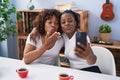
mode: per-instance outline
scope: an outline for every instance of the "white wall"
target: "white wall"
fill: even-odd
[[[7,41],[3,41],[1,42],[0,43],[0,56],[8,57],[8,50],[6,49],[8,49],[7,45]]]
[[[110,0],[113,4],[114,5],[113,10],[115,14],[115,18],[111,21],[105,21],[101,20],[100,15],[102,11],[102,6],[104,2],[105,4],[105,0],[34,0],[31,2],[35,5],[35,9],[51,8],[55,8],[55,4],[58,3],[64,3],[71,2],[75,2],[78,8],[78,9],[83,10],[88,10],[89,12],[89,35],[90,37],[97,36],[98,36],[98,29],[101,24],[106,23],[110,24],[112,28],[111,39],[114,40],[120,40],[119,29],[120,31],[120,7],[119,3],[120,5],[120,0]],[[15,4],[17,9],[19,10],[23,9],[27,9],[28,1],[30,0],[12,0],[14,4]]]

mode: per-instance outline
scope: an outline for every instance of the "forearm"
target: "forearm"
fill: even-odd
[[[89,52],[90,54],[87,59],[87,63],[91,65],[96,63],[97,58],[95,54],[94,56],[94,53],[91,48],[90,43],[89,46]]]
[[[89,65],[95,64],[97,57],[96,59],[96,55],[92,54],[89,56],[88,55],[87,62]]]
[[[41,46],[40,48],[34,50],[24,53],[24,61],[26,64],[30,64],[31,63],[35,60],[39,58],[47,49],[46,50],[45,46]]]

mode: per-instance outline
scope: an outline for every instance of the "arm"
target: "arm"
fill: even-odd
[[[42,44],[39,48],[35,49],[37,48],[33,45],[27,43],[25,46],[24,53],[24,62],[27,64],[31,63],[38,58],[43,54],[44,54],[45,51],[52,48],[57,40],[60,38],[60,34],[56,32],[55,32],[51,35],[47,34],[45,39],[46,39],[44,43],[43,42],[43,46]],[[30,37],[29,38],[30,40]]]
[[[90,64],[94,64],[96,61],[96,57],[93,52],[90,45],[90,41],[88,35],[87,38],[87,46],[82,45],[84,44],[78,43],[77,42],[78,46],[81,46],[79,47],[75,47],[75,51],[74,49],[76,55],[79,57],[83,58],[83,59],[87,60],[87,63]]]
[[[88,44],[89,48],[88,46],[88,51],[87,52],[89,53],[86,58],[88,64],[94,64],[95,63],[97,58],[96,55],[95,56],[91,48],[90,44]]]
[[[47,49],[46,47],[42,45],[43,46],[40,46],[37,50],[36,47],[30,44],[26,44],[24,51],[24,62],[27,64],[31,63],[42,55]]]
[[[33,43],[35,42],[30,40],[30,34],[27,39],[26,44],[24,50],[24,55],[23,59],[24,57],[24,62],[27,64],[31,63],[42,55],[47,49],[46,47],[42,45],[38,48],[36,50],[36,45],[35,47],[36,43]],[[44,47],[45,47],[45,48],[44,49]],[[40,51],[39,52],[39,50],[40,50]]]

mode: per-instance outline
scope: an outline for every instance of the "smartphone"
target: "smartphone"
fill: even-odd
[[[81,47],[77,45],[78,41],[79,42],[85,46],[87,45],[86,32],[77,32],[76,34],[76,46],[79,47]]]

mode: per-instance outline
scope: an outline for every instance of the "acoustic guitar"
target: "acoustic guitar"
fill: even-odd
[[[109,21],[113,19],[114,18],[113,5],[114,4],[110,3],[110,0],[106,0],[106,4],[105,2],[102,7],[103,9],[102,13],[101,14],[101,19],[106,20],[104,21]]]

